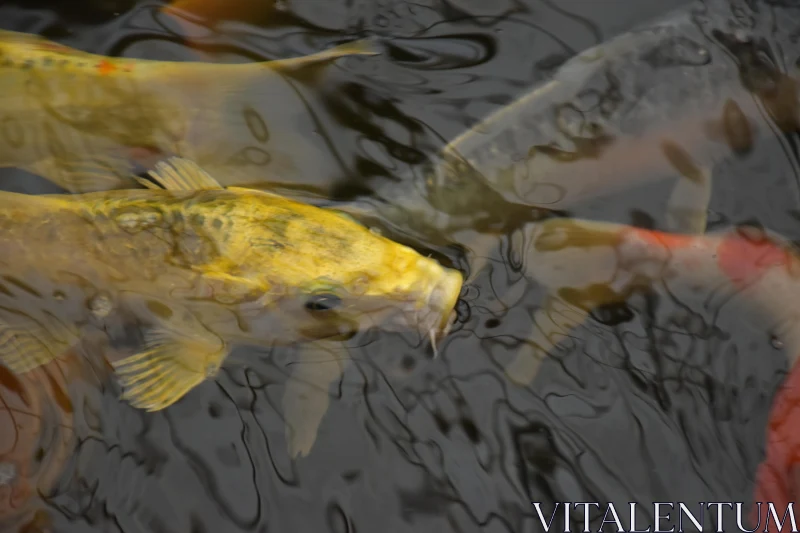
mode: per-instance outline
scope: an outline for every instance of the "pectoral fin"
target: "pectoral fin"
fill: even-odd
[[[527,386],[531,384],[536,376],[542,361],[550,351],[554,349],[561,339],[566,336],[586,319],[588,312],[581,308],[570,304],[559,298],[552,296],[545,301],[544,305],[535,311],[533,317],[534,329],[524,348],[520,349],[505,369],[508,378],[513,382],[522,386]]]
[[[166,161],[157,163],[155,170],[148,173],[155,180],[156,184],[140,178],[136,181],[149,188],[154,189],[162,188],[175,191],[192,191],[214,189],[224,189],[218,182],[193,161],[178,157],[170,157]]]
[[[698,170],[702,178],[697,181],[688,179],[682,176],[678,180],[667,202],[666,225],[666,230],[670,232],[699,235],[705,233],[707,224],[708,205],[711,199],[711,192],[712,174],[709,168],[703,167]]]
[[[22,374],[48,363],[60,355],[51,351],[49,346],[34,335],[20,328],[14,328],[3,325],[0,329],[0,359],[4,365],[16,374]]]
[[[148,332],[145,339],[145,349],[139,353],[112,364],[124,388],[122,397],[135,407],[151,411],[161,410],[173,404],[206,379],[214,377],[228,353],[228,349],[218,337],[206,331],[177,331],[159,327]]]
[[[662,151],[675,170],[679,173],[679,178],[667,202],[666,231],[688,234],[704,234],[706,229],[708,205],[711,199],[712,183],[712,173],[709,167],[696,164],[686,150],[669,141],[663,141],[662,146]]]
[[[71,193],[83,193],[135,187],[135,182],[130,176],[132,165],[125,158],[112,155],[102,156],[94,155],[89,158],[62,159],[53,157],[40,160],[34,163],[19,168],[40,176],[48,180]]]
[[[17,316],[15,322],[21,322],[12,326],[0,320],[0,361],[15,374],[22,374],[48,363],[60,356],[78,341],[78,333],[75,328],[63,324],[53,317],[46,315],[36,320],[32,318]]]
[[[342,376],[346,360],[342,356],[341,350],[337,350],[327,343],[319,342],[301,348],[290,377],[287,381],[283,399],[283,406],[286,429],[287,446],[290,457],[295,458],[308,455],[315,442],[319,427],[330,403],[329,389],[331,384]]]

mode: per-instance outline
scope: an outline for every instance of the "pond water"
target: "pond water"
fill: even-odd
[[[501,166],[522,167],[526,149],[559,137],[522,110],[505,119],[512,139],[498,137],[495,156],[475,155],[475,169],[485,177],[461,176],[432,199],[413,192],[434,165],[436,152],[483,119],[548,81],[566,60],[648,21],[702,10],[702,2],[478,0],[292,0],[270,3],[256,13],[248,2],[230,3],[230,16],[209,26],[163,14],[160,3],[86,0],[80,6],[41,2],[7,2],[0,7],[1,29],[33,33],[91,53],[135,58],[236,63],[301,56],[364,37],[378,44],[380,55],[346,57],[313,72],[268,82],[256,79],[236,97],[260,115],[268,130],[263,148],[241,132],[241,120],[201,122],[193,134],[202,157],[220,174],[232,156],[248,158],[249,180],[270,182],[287,194],[336,204],[374,198],[410,208],[407,221],[379,213],[374,220],[386,233],[458,268],[467,275],[454,331],[439,344],[436,359],[398,334],[365,331],[349,349],[354,360],[334,388],[311,454],[293,461],[287,453],[281,400],[293,351],[238,348],[215,380],[204,383],[167,410],[149,414],[126,404],[101,368],[69,379],[65,368],[86,365],[78,354],[46,371],[18,379],[0,367],[5,417],[0,419],[0,494],[11,502],[0,507],[8,531],[111,532],[365,532],[523,532],[543,530],[532,501],[548,514],[556,502],[610,502],[627,512],[629,502],[639,502],[641,524],[652,525],[652,502],[752,502],[758,465],[764,460],[767,423],[773,399],[789,368],[788,342],[776,340],[753,307],[711,302],[715,287],[685,288],[679,293],[658,282],[610,304],[601,299],[586,319],[549,352],[528,384],[513,383],[504,370],[510,358],[533,350],[536,311],[547,306],[548,292],[526,252],[531,222],[520,219],[525,201],[501,181]],[[723,33],[702,43],[711,59],[696,70],[664,70],[623,59],[612,66],[618,80],[616,110],[600,117],[626,134],[613,156],[584,157],[580,167],[564,167],[570,176],[588,172],[625,178],[616,189],[598,185],[572,204],[554,207],[580,218],[664,229],[665,205],[675,178],[648,153],[648,135],[671,139],[714,168],[707,231],[755,221],[791,241],[798,240],[797,130],[782,128],[747,91],[738,104],[760,110],[752,149],[740,156],[703,139],[717,113],[717,94],[735,94],[748,80],[735,66],[738,48],[724,39],[746,28],[763,44],[753,58],[770,54],[779,71],[796,72],[800,11],[778,1],[718,1],[702,23]],[[51,181],[11,167],[0,174],[3,189],[34,194],[61,191]],[[186,105],[209,106],[224,118],[229,101],[210,85],[185,88]],[[565,82],[554,95],[591,115],[587,96]],[[423,202],[460,212],[457,225],[431,223],[438,211]],[[592,531],[599,529],[604,513],[592,511]],[[581,530],[582,510],[574,511],[573,530]],[[593,259],[578,258],[591,277]],[[709,512],[704,531],[717,528]]]

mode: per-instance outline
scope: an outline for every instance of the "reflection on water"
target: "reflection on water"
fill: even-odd
[[[633,25],[636,6],[618,5],[630,19],[622,27],[615,12],[575,14],[590,7],[545,1],[483,2],[297,2],[283,4],[258,26],[226,20],[209,29],[192,18],[178,22],[145,1],[91,26],[77,27],[73,15],[10,5],[0,8],[4,28],[45,35],[77,49],[123,57],[237,63],[301,57],[366,37],[382,54],[339,58],[326,64],[226,79],[211,69],[193,77],[158,75],[140,86],[157,110],[179,110],[161,122],[126,105],[62,89],[61,80],[43,101],[69,115],[74,126],[90,112],[106,127],[88,146],[64,127],[44,152],[6,150],[8,156],[74,154],[83,177],[88,157],[145,168],[171,152],[194,157],[230,183],[270,183],[288,195],[340,208],[468,273],[456,324],[433,361],[398,333],[369,331],[342,345],[353,361],[333,388],[312,453],[294,462],[286,452],[284,391],[298,355],[294,349],[234,350],[234,364],[166,410],[148,414],[122,402],[108,372],[80,373],[64,382],[33,375],[2,377],[3,428],[19,428],[0,454],[0,507],[9,524],[68,531],[353,531],[389,527],[399,531],[528,531],[539,526],[531,500],[548,509],[557,501],[640,502],[649,513],[651,501],[753,501],[756,475],[769,441],[781,437],[783,415],[773,411],[777,429],[766,436],[772,400],[796,354],[793,261],[749,293],[737,285],[754,253],[742,239],[732,269],[695,251],[676,258],[670,246],[620,244],[620,226],[570,225],[555,214],[690,234],[701,249],[734,234],[732,224],[762,225],[775,240],[768,257],[792,257],[797,231],[796,72],[800,11],[769,1],[744,3],[722,0],[684,4],[653,31],[629,33],[590,49]],[[27,103],[1,109],[35,132],[46,132],[41,108]],[[7,170],[6,188],[40,193],[50,186],[31,174]],[[34,469],[54,427],[69,443],[70,455],[46,447],[47,468]],[[779,477],[793,476],[792,464],[772,448]],[[664,14],[679,2],[639,16]],[[27,168],[57,182],[44,167]],[[467,136],[464,132],[488,116],[492,117]],[[452,139],[442,158],[433,156]]]

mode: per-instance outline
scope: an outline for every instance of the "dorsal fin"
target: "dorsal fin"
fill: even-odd
[[[158,185],[167,190],[176,191],[191,191],[215,189],[224,189],[220,184],[193,161],[178,157],[171,157],[165,161],[156,164],[156,169],[148,173]],[[158,186],[138,177],[139,182],[149,188],[158,188]]]

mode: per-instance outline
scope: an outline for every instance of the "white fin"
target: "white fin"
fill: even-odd
[[[710,168],[696,164],[687,151],[671,141],[662,141],[662,152],[679,175],[678,179],[667,202],[666,225],[666,231],[678,233],[699,235],[706,233],[708,205],[711,199],[712,183],[712,174]]]
[[[588,312],[568,303],[557,297],[549,296],[541,307],[535,310],[533,317],[534,330],[521,349],[517,351],[512,361],[506,366],[505,371],[508,378],[517,385],[526,386],[531,385],[537,374],[541,363],[556,346],[562,338],[568,336],[570,332],[582,323],[588,317]],[[551,290],[557,289],[551,286]]]
[[[178,332],[158,326],[146,335],[145,349],[139,353],[112,364],[119,377],[124,389],[122,397],[135,407],[151,411],[157,411],[168,407],[179,400],[207,378],[213,378],[228,353],[227,349],[219,338],[204,330]]]
[[[291,458],[308,456],[316,440],[318,429],[330,403],[329,389],[331,384],[342,376],[345,361],[342,357],[342,350],[329,347],[323,340],[299,348],[298,359],[294,364],[291,375],[286,383],[283,399],[284,418],[286,422],[286,435],[288,452]]]
[[[191,191],[217,189],[224,189],[220,184],[193,161],[178,157],[171,157],[165,161],[157,163],[155,170],[148,173],[162,188],[173,191]],[[157,188],[146,180],[138,179],[140,183],[150,188]]]

